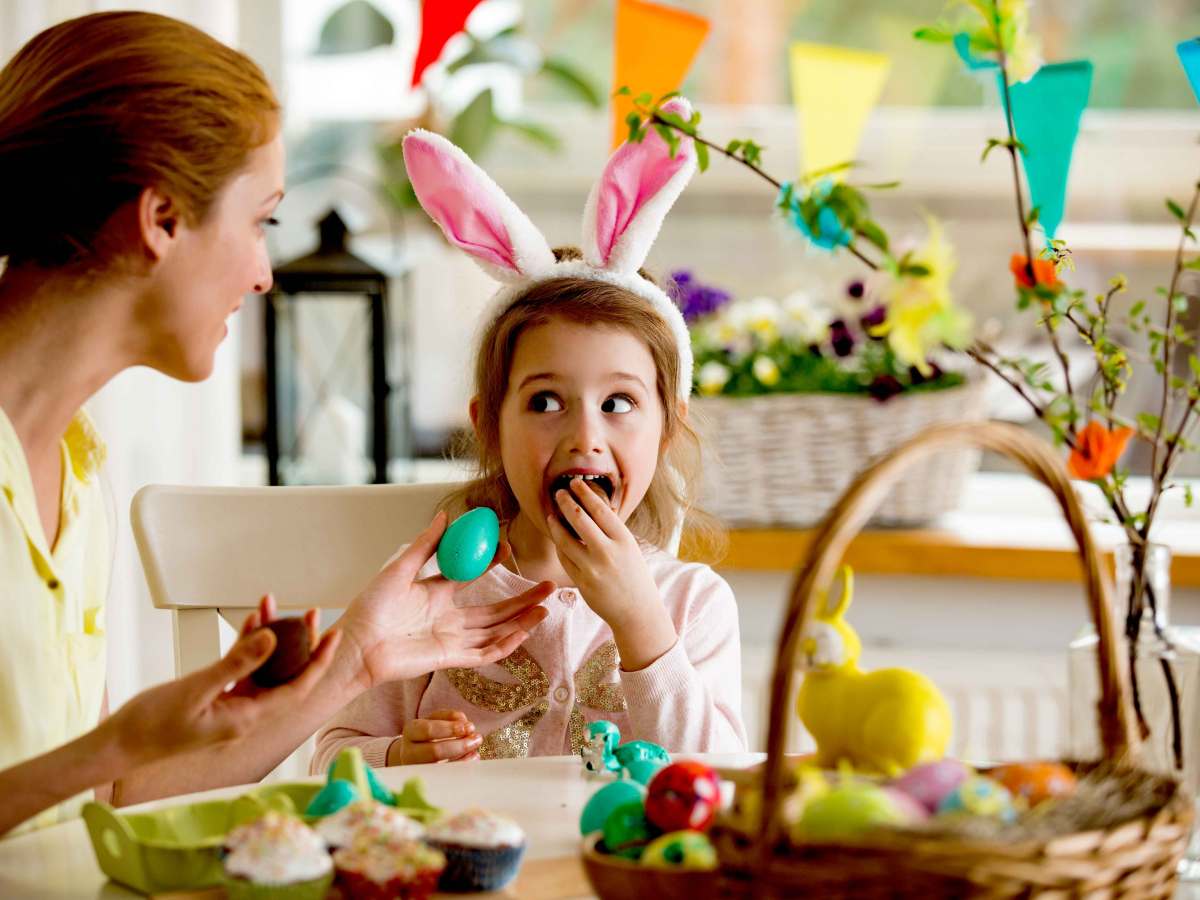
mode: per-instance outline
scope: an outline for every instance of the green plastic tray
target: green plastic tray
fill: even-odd
[[[221,849],[226,835],[236,826],[258,818],[272,810],[296,815],[311,823],[315,818],[303,816],[303,812],[322,786],[318,783],[281,783],[262,786],[236,798],[195,802],[143,812],[121,813],[105,803],[87,803],[82,812],[99,866],[110,879],[144,894],[215,887],[222,883]],[[441,813],[425,800],[420,780],[411,778],[395,796],[397,810],[427,823]],[[331,773],[357,783],[360,796],[367,796],[365,766],[357,749],[342,752]]]

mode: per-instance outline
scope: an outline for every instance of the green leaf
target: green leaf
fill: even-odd
[[[604,99],[600,91],[582,70],[561,58],[549,58],[544,60],[539,74],[549,77],[574,96],[594,108],[599,108],[604,105]]]
[[[500,124],[522,135],[526,138],[550,151],[557,151],[561,149],[562,142],[558,135],[548,128],[536,122],[525,120],[504,120]]]
[[[653,95],[648,92],[643,92],[635,97],[633,101],[635,105],[642,106],[649,106],[653,101]]]
[[[1186,507],[1191,508],[1193,505],[1194,499],[1192,486],[1190,483],[1184,485],[1184,502]]]
[[[860,164],[857,160],[849,160],[830,165],[805,174],[804,181],[814,181],[830,175],[850,169]]]
[[[492,90],[490,88],[483,91],[454,119],[449,130],[448,138],[472,158],[476,159],[491,141],[499,121],[495,115]]]
[[[923,264],[919,263],[912,263],[903,267],[903,273],[917,277],[926,277],[931,274],[931,270]]]
[[[1040,211],[1040,206],[1033,206],[1027,217],[1026,222],[1027,226],[1032,226],[1036,224],[1039,219]]]
[[[1008,146],[1008,141],[994,138],[989,138],[980,159],[981,163],[985,161],[992,150],[998,147]]]
[[[1200,257],[1197,257],[1183,264],[1183,268],[1190,270],[1200,270]]]
[[[1158,416],[1150,413],[1137,413],[1136,418],[1141,430],[1150,433],[1155,433],[1158,429],[1160,425],[1160,420]]]
[[[887,253],[889,248],[889,243],[886,233],[875,222],[868,220],[863,220],[858,223],[858,230],[864,238],[885,253]]]
[[[488,64],[501,64],[527,74],[533,74],[539,71],[544,63],[541,51],[533,42],[516,34],[510,34],[503,36],[498,35],[485,40],[473,39],[473,46],[466,54],[447,65],[447,72],[453,73],[473,65]]]
[[[863,189],[878,190],[887,190],[896,188],[901,185],[901,181],[897,180],[895,181],[876,183],[870,183],[862,185]]]
[[[706,171],[709,166],[709,149],[707,145],[699,142],[695,142],[694,147],[696,154],[698,168],[702,172]]]
[[[1170,199],[1166,199],[1166,205],[1169,210],[1176,218],[1182,222],[1186,222],[1186,215],[1183,209],[1174,201]]]
[[[934,43],[950,43],[953,39],[953,34],[948,30],[937,26],[917,28],[913,33],[913,39]]]
[[[744,142],[735,139],[730,141],[725,148],[725,152],[730,155],[736,155],[738,151],[742,146]]]
[[[632,96],[632,89],[628,85],[624,85],[615,91],[613,95],[614,97],[627,96]]]
[[[367,0],[349,0],[328,16],[321,28],[316,54],[323,55],[362,52],[378,47],[391,45],[395,38],[395,30],[390,20]]]

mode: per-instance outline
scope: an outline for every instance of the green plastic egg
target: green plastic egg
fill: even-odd
[[[718,858],[714,847],[705,834],[692,830],[685,830],[665,834],[651,842],[645,849],[641,858],[641,864],[648,867],[666,869],[699,870],[715,870],[718,866]]]
[[[853,837],[876,826],[902,823],[904,817],[886,791],[873,785],[850,782],[840,785],[813,799],[805,806],[799,824],[799,836],[806,840],[817,841],[834,840]]]
[[[619,806],[610,813],[603,826],[604,844],[609,853],[624,858],[636,860],[640,858],[645,848],[659,833],[645,816],[644,803],[640,800]]]
[[[645,788],[637,783],[625,780],[612,782],[599,789],[588,801],[582,812],[580,820],[580,832],[584,835],[603,830],[608,817],[617,807],[631,803],[644,803]]]
[[[349,804],[359,799],[359,793],[354,784],[346,780],[337,779],[329,781],[313,798],[304,812],[309,816],[321,817],[333,814]]]
[[[495,555],[499,540],[499,521],[494,511],[487,507],[477,507],[459,517],[446,528],[437,550],[437,561],[442,575],[450,580],[464,582],[477,578],[485,572]]]

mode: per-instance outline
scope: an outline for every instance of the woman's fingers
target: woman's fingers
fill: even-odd
[[[511,555],[511,547],[507,541],[502,540],[498,544],[497,549],[487,569],[484,574],[499,565],[503,564]],[[482,573],[479,577],[483,577]]]
[[[420,570],[434,554],[447,525],[447,514],[443,511],[439,511],[430,524],[409,546],[406,550],[383,570],[390,576],[400,577],[406,582],[410,583],[415,580]]]
[[[274,649],[276,642],[274,633],[265,629],[260,629],[239,640],[221,660],[182,679],[189,687],[197,692],[202,702],[210,702],[223,693],[229,685],[245,678],[266,660]]]
[[[553,593],[555,586],[553,582],[544,581],[516,596],[494,603],[461,609],[464,625],[469,628],[484,628],[501,623],[520,615],[541,603]]]
[[[319,627],[320,611],[314,608],[308,610],[304,615],[303,620],[307,627],[309,638],[309,646],[315,649],[320,641],[320,631]]]

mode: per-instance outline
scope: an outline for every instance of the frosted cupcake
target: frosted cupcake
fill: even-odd
[[[525,835],[519,826],[510,819],[477,808],[464,811],[435,823],[427,830],[426,841],[444,853],[447,861],[439,886],[444,891],[457,892],[498,890],[511,881],[516,874],[526,846]]]
[[[224,860],[225,884],[229,900],[317,900],[324,897],[333,880],[333,863],[322,838],[297,819],[275,812],[270,812],[261,818],[233,830],[226,840],[227,853]]]
[[[333,858],[336,869],[337,886],[345,897],[357,900],[426,900],[436,888],[447,860],[442,853],[418,841],[401,839],[373,832],[369,828],[360,831],[351,844],[335,851]]]
[[[393,808],[371,799],[354,802],[320,821],[314,827],[332,850],[351,846],[359,833],[369,833],[401,840],[419,840],[424,834],[424,826]]]

